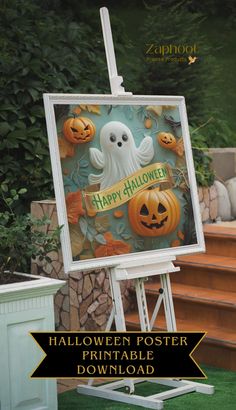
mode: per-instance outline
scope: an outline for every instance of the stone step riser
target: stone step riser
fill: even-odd
[[[200,344],[194,352],[193,357],[199,364],[203,363],[207,365],[215,366],[220,368],[224,368],[230,370],[236,371],[236,349],[232,349],[231,347],[222,345],[219,341],[212,344],[207,337],[202,340]],[[134,331],[141,330],[137,324],[128,322],[127,325],[127,330]],[[178,326],[178,320],[177,322],[177,328]]]
[[[225,346],[212,344],[207,341],[203,340],[195,351],[193,355],[194,359],[200,364],[201,363],[208,365],[228,369],[226,370],[236,371],[236,349],[232,349]]]
[[[222,329],[231,330],[233,329],[236,322],[236,304],[234,309],[225,308],[221,305],[212,304],[214,305],[200,303],[196,301],[191,301],[178,299],[173,294],[174,304],[174,308],[177,322],[178,324],[178,319],[183,320],[189,323],[189,330],[194,330],[194,324],[201,324],[203,331],[209,327],[209,326],[218,327]],[[148,297],[148,305],[149,313],[151,314],[155,306],[156,300],[156,296],[150,294]],[[158,314],[164,315],[163,306]]]
[[[171,276],[171,283],[181,283],[187,285],[203,287],[211,289],[219,290],[224,291],[236,291],[236,270],[232,272],[233,271],[224,270],[218,271],[213,268],[211,269],[207,269],[203,266],[198,267],[190,266],[183,266],[177,263],[176,265],[180,266],[180,271],[176,273]]]
[[[215,366],[231,370],[236,371],[236,345],[235,341],[236,337],[234,332],[236,320],[236,237],[231,229],[221,229],[210,226],[205,226],[204,230],[205,234],[206,252],[203,257],[189,258],[189,265],[187,258],[183,258],[183,262],[177,260],[176,265],[180,267],[180,271],[170,275],[172,286],[175,313],[178,330],[193,330],[200,329],[203,331],[209,331],[209,335],[205,337],[193,355],[197,362]],[[145,285],[149,314],[152,314],[158,295],[155,291],[159,289],[160,285],[157,275]],[[128,323],[128,330],[139,330],[138,313],[130,316]],[[165,326],[163,305],[162,305],[157,317],[154,327],[163,329]],[[134,302],[134,312],[137,312],[136,302]],[[225,294],[219,293],[217,291],[227,292]],[[201,300],[209,296],[209,300]],[[235,292],[235,305],[234,298],[232,292]],[[205,292],[200,289],[197,288],[205,288]],[[180,284],[186,285],[181,288]],[[188,287],[189,285],[189,294],[187,291]],[[235,257],[235,261],[231,259]]]
[[[205,237],[206,249],[207,254],[211,254],[219,256],[219,255],[223,256],[234,257],[236,258],[236,240],[234,239],[229,238]]]

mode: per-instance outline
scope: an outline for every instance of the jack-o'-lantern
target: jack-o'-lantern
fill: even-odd
[[[73,118],[69,118],[64,122],[63,129],[63,133],[66,139],[71,142],[75,144],[83,144],[91,141],[93,138],[95,134],[96,130],[94,123],[88,118],[84,117],[77,117]]]
[[[138,193],[129,201],[128,210],[129,220],[133,230],[138,234],[142,236],[151,236],[151,237],[167,235],[175,230],[180,221],[180,205],[177,198],[171,189],[160,191],[159,187],[152,189],[146,189]]]
[[[172,150],[176,145],[176,140],[173,134],[164,132],[159,132],[157,136],[157,139],[160,145],[164,148]]]

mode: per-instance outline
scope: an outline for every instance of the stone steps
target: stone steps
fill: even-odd
[[[218,255],[236,258],[236,227],[230,227],[219,224],[206,224],[204,227],[204,233],[206,244],[206,248],[207,254]]]
[[[207,333],[201,343],[193,354],[194,359],[199,363],[203,363],[230,370],[236,371],[236,331],[226,331],[216,327],[208,326]],[[177,319],[177,325],[178,331],[206,331],[199,322],[193,325],[185,320]],[[126,324],[128,330],[139,330],[140,328],[137,312],[132,312],[126,315]],[[166,330],[166,325],[164,316],[162,313],[158,318],[154,325],[153,330],[158,331]]]
[[[236,256],[235,258],[224,256],[220,256],[206,253],[208,254],[197,254],[189,256],[182,256],[178,258],[175,265],[180,267],[180,272],[177,272],[171,276],[172,283],[181,283],[195,286],[204,287],[208,289],[215,289],[225,291],[229,290],[236,292]]]
[[[236,229],[217,225],[204,225],[204,232],[206,243],[206,253],[178,257],[175,264],[181,268],[180,272],[170,274],[177,326],[177,330],[204,331],[208,333],[193,355],[200,362],[236,371]],[[145,286],[149,311],[151,315],[159,293],[160,285],[158,276],[150,278]],[[134,309],[126,315],[127,328],[133,330],[139,328],[137,309],[134,293]],[[166,330],[163,307],[162,305],[154,325],[155,330]]]
[[[193,325],[200,323],[203,329],[210,324],[214,327],[220,328],[224,327],[228,330],[232,329],[234,323],[236,323],[236,292],[226,292],[215,290],[208,290],[207,288],[203,288],[176,283],[172,283],[172,291],[174,302],[175,313],[177,318],[181,320],[185,320]],[[150,313],[154,309],[160,286],[158,282],[154,282],[146,284],[146,292]]]

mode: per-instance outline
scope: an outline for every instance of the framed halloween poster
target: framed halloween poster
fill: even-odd
[[[204,244],[190,140],[185,107],[184,97],[160,96],[124,96],[44,94],[44,100],[59,224],[63,225],[61,239],[65,271],[92,269],[105,266],[113,266],[125,261],[141,260],[162,255],[172,255],[185,254],[204,250]]]

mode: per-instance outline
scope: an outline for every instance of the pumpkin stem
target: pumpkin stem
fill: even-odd
[[[146,189],[151,190],[153,190],[154,189],[158,191],[160,190],[160,186],[157,186],[154,185],[150,186]]]

